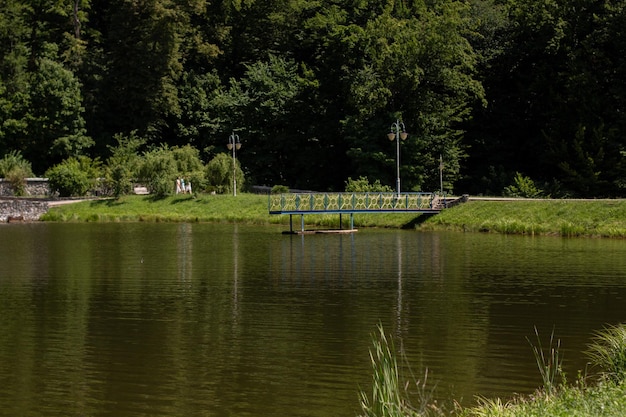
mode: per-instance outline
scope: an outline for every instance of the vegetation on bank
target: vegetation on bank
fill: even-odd
[[[554,235],[569,237],[583,236],[594,237],[626,237],[626,200],[530,200],[518,199],[510,201],[487,201],[473,200],[459,206],[445,210],[427,220],[421,227],[428,229],[444,229],[477,232],[493,232],[505,234]]]
[[[456,404],[446,407],[433,400],[426,382],[427,371],[422,381],[405,381],[401,378],[392,339],[388,339],[381,325],[373,338],[373,347],[370,351],[373,374],[371,395],[364,391],[360,392],[362,417],[440,417],[444,416],[473,417],[618,417],[626,415],[626,324],[608,327],[598,332],[589,348],[590,363],[599,371],[594,377],[580,376],[573,385],[568,383],[562,371],[559,355],[559,342],[551,338],[549,345],[543,348],[537,335],[539,344],[533,348],[544,385],[531,396],[519,396],[507,401],[500,399],[479,399],[476,406],[463,408]],[[418,403],[412,403],[409,397],[416,398]]]
[[[355,214],[354,219],[355,227],[377,227],[431,230],[449,230],[511,234],[601,237],[626,237],[626,200],[527,200],[520,199],[508,201],[486,201],[474,200],[445,210],[434,216],[389,213],[381,214]],[[160,198],[152,196],[129,195],[114,199],[94,200],[54,207],[41,219],[47,221],[160,221],[183,222],[242,222],[254,224],[288,224],[289,216],[273,216],[268,214],[268,195],[241,193],[234,197],[230,195],[196,194],[182,194]],[[339,215],[306,215],[305,220],[307,226],[339,227]],[[344,227],[348,225],[348,216],[343,216]]]

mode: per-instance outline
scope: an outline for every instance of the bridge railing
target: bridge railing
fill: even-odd
[[[435,193],[391,193],[298,193],[276,194],[270,195],[268,206],[270,214],[294,213],[329,212],[353,212],[370,211],[374,212],[387,211],[423,211],[436,210],[435,203],[436,197]]]

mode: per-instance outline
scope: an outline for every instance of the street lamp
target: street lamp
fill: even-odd
[[[233,164],[233,196],[236,196],[236,151],[240,149],[241,147],[240,139],[238,135],[233,132],[229,137],[229,141],[227,145],[227,149],[232,150]]]
[[[404,140],[408,137],[408,133],[406,131],[404,123],[398,120],[390,126],[390,131],[387,135],[390,141],[396,140],[397,150],[396,156],[397,166],[397,180],[396,182],[397,194],[400,194],[401,190],[400,189],[400,140]]]

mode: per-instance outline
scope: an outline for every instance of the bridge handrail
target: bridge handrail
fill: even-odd
[[[277,213],[288,212],[292,213],[321,212],[350,212],[373,211],[407,211],[434,210],[435,193],[415,192],[408,193],[382,192],[350,193],[345,192],[341,193],[301,193],[269,194],[268,207],[270,213]]]

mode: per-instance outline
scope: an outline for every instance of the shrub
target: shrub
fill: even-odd
[[[367,178],[362,176],[355,180],[349,177],[346,183],[345,192],[392,192],[393,190],[391,187],[383,185],[377,179],[372,185]]]
[[[77,158],[72,157],[50,168],[46,173],[49,181],[49,185],[52,192],[57,192],[61,197],[78,196],[86,195],[87,191],[92,187],[97,176],[97,166],[90,159],[85,157]]]
[[[274,185],[271,190],[271,194],[280,194],[289,193],[289,187],[284,185]]]
[[[508,197],[537,198],[543,196],[543,190],[539,189],[531,178],[527,177],[517,171],[514,180],[514,184],[509,186],[505,187],[504,191],[504,195]]]
[[[216,191],[219,193],[228,193],[233,191],[233,160],[227,153],[220,153],[213,158],[206,166],[206,176],[209,186],[215,187]],[[244,174],[240,167],[239,161],[237,159],[235,171],[237,186],[238,190],[244,185]]]
[[[34,176],[30,162],[23,158],[23,157],[19,151],[13,151],[4,155],[4,156],[0,161],[0,177],[5,178],[10,184],[15,196],[21,196],[25,194],[25,189],[26,183],[25,178]]]
[[[185,183],[191,183],[195,189],[204,189],[206,185],[206,177],[203,163],[199,155],[199,151],[195,148],[189,145],[184,145],[186,146],[172,148],[172,153],[176,163],[179,176],[185,179]]]
[[[114,136],[118,144],[116,147],[109,147],[111,154],[107,161],[106,174],[106,180],[112,191],[115,197],[132,192],[133,180],[138,177],[141,159],[137,151],[145,144],[145,140],[137,136],[135,130],[127,137],[120,134]]]
[[[173,154],[166,144],[152,150],[144,154],[144,159],[139,170],[139,180],[144,183],[151,193],[158,197],[163,197],[172,193],[175,186],[175,181],[178,173],[176,161]]]

